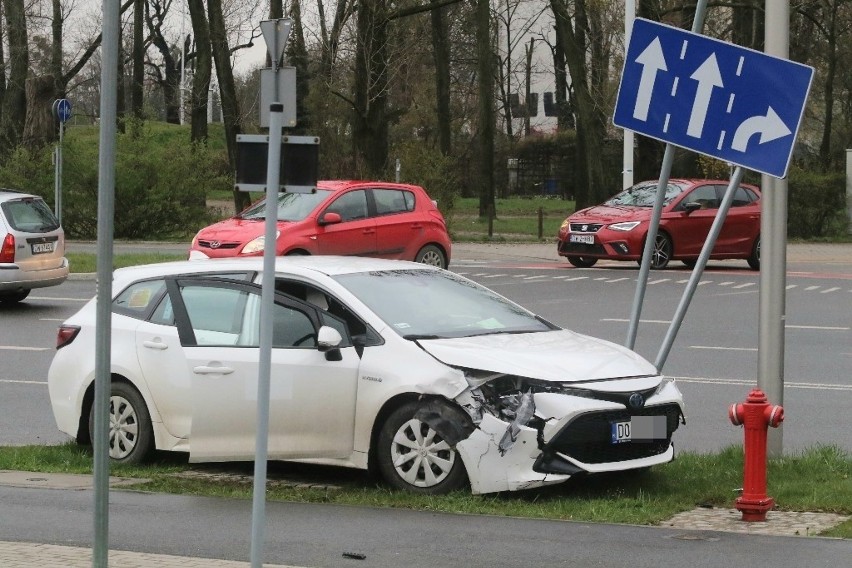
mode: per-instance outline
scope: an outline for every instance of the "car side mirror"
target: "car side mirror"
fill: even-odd
[[[342,219],[339,213],[333,212],[327,212],[320,217],[319,224],[322,226],[340,223]]]
[[[701,209],[701,204],[697,202],[691,202],[689,203],[688,203],[683,206],[683,210],[689,214],[697,210]]]
[[[330,361],[340,361],[342,357],[339,347],[342,341],[342,337],[337,330],[329,326],[321,326],[317,336],[317,345],[319,351],[326,354],[326,359]]]

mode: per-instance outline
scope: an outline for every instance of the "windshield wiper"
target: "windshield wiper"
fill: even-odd
[[[403,335],[403,339],[410,340],[410,341],[423,340],[442,339],[447,337],[439,335],[431,334],[409,334],[407,335]]]

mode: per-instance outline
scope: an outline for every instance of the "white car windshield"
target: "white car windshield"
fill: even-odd
[[[319,189],[313,193],[280,193],[278,197],[278,219],[282,221],[300,221],[309,215],[316,207],[320,203],[330,195],[328,190]],[[265,220],[266,205],[265,200],[262,200],[243,211],[237,218],[249,220]]]
[[[527,333],[553,330],[557,328],[519,306],[471,281],[446,271],[418,270],[395,270],[342,275],[335,278],[402,336],[408,339],[454,338],[503,333]]]
[[[627,189],[617,194],[604,203],[607,205],[616,206],[653,207],[656,198],[657,186],[657,182],[652,183],[638,184]],[[664,204],[668,204],[684,190],[683,186],[672,184],[667,184],[666,193],[664,200]]]

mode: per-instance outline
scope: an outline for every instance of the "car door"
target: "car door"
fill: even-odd
[[[708,235],[719,208],[719,201],[716,191],[716,186],[712,184],[704,184],[692,188],[664,217],[663,227],[671,235],[674,246],[674,254],[678,256],[695,257],[699,255]]]
[[[735,193],[728,213],[714,251],[718,253],[735,254],[741,254],[746,255],[750,254],[753,242],[760,230],[760,203],[754,199],[754,195],[740,185]],[[721,199],[728,187],[720,184],[717,188]]]
[[[190,461],[222,461],[252,459],[255,454],[258,398],[260,301],[260,286],[241,282],[206,279],[167,280],[170,295],[174,302],[175,319],[186,362],[191,376],[191,406]],[[277,294],[273,310],[273,342],[270,373],[268,453],[270,459],[346,458],[351,454],[353,446],[356,386],[359,358],[352,347],[341,348],[339,362],[319,351],[316,342],[319,320],[315,309],[294,299]]]
[[[415,196],[413,192],[401,189],[385,188],[376,188],[372,190],[376,213],[377,256],[386,258],[412,260],[421,246],[425,229],[425,223],[415,211]]]
[[[331,212],[338,213],[342,220],[338,223],[327,224],[319,226],[316,237],[318,253],[328,255],[345,255],[376,256],[376,241],[375,218],[370,216],[367,201],[366,189],[356,189],[342,194],[332,201],[320,215],[320,221],[326,213]]]

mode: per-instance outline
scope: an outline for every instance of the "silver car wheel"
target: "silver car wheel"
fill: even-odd
[[[138,442],[139,430],[139,420],[132,404],[122,396],[111,396],[109,408],[109,454],[112,459],[122,460],[132,453]]]
[[[403,424],[394,435],[391,451],[391,457],[393,465],[398,475],[411,485],[425,488],[432,487],[442,482],[450,474],[456,459],[456,453],[447,442],[442,439],[439,434],[422,422],[416,419],[411,419]]]
[[[434,245],[425,245],[418,253],[415,258],[415,262],[421,263],[442,268],[446,268],[447,264],[446,258],[441,250]]]

